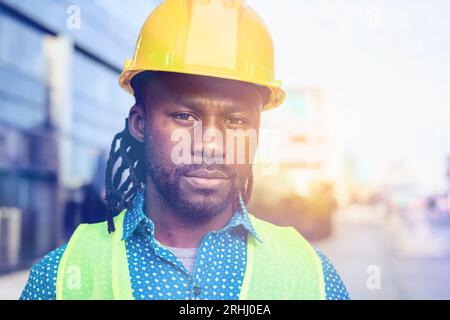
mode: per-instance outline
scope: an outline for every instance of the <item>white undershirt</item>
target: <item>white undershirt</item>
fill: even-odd
[[[192,274],[193,274],[195,266],[198,249],[199,248],[182,248],[163,246],[167,249],[172,252],[188,271]]]

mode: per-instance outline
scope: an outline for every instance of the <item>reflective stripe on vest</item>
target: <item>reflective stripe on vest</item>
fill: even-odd
[[[246,269],[239,298],[243,300],[248,299],[256,300],[273,299],[325,299],[323,272],[321,262],[311,245],[292,227],[279,227],[250,215],[251,221],[261,239],[262,243],[249,234],[247,244],[247,258]],[[110,234],[106,231],[106,222],[91,224],[80,224],[69,241],[59,265],[56,284],[56,299],[133,299],[125,243],[122,239],[123,223],[126,210],[114,218],[117,231]]]

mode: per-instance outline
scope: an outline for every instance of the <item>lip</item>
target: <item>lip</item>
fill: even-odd
[[[231,184],[229,177],[224,173],[220,171],[216,170],[211,171],[205,170],[199,170],[197,171],[193,171],[187,174],[182,177],[183,182],[187,184],[186,187],[197,189],[222,190]]]
[[[229,179],[229,176],[227,175],[223,172],[218,170],[213,170],[211,171],[203,169],[202,170],[192,171],[185,175],[187,177],[195,178],[210,179]]]

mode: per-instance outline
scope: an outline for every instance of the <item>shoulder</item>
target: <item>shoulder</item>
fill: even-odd
[[[42,259],[32,266],[27,283],[20,297],[21,300],[52,300],[56,299],[56,280],[59,263],[64,252],[67,244],[65,244],[49,253]]]
[[[326,300],[349,300],[350,298],[346,287],[344,283],[339,275],[337,271],[329,259],[319,250],[315,248],[316,253],[321,260],[324,276],[325,287],[326,295]]]
[[[252,225],[255,229],[257,233],[262,236],[263,241],[266,240],[299,240],[299,239],[305,242],[306,240],[296,229],[291,226],[280,226],[266,220],[260,219],[253,215],[249,215],[250,220]]]
[[[315,254],[319,259],[322,266],[326,297],[327,300],[349,300],[350,298],[347,289],[337,271],[329,259],[323,253],[312,246],[303,236],[299,231],[292,227],[282,227],[261,219],[252,216],[252,221],[255,225],[257,233],[262,235],[263,241],[269,239],[277,238],[277,240],[282,239],[282,245],[277,249],[282,250],[292,248],[293,246],[298,250],[299,244],[303,246],[303,248],[308,248],[308,252]],[[284,245],[289,242],[289,247]]]

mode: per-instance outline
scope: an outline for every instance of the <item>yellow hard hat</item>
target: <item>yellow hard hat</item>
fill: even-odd
[[[241,0],[166,0],[155,9],[146,20],[141,30],[136,46],[134,58],[125,62],[125,66],[119,80],[121,87],[132,94],[133,90],[130,84],[131,79],[137,74],[144,71],[154,71],[173,72],[222,78],[247,82],[267,87],[271,92],[269,101],[264,105],[263,110],[274,108],[283,102],[285,93],[281,87],[281,82],[274,80],[274,57],[272,41],[269,33],[262,20],[255,11]]]

